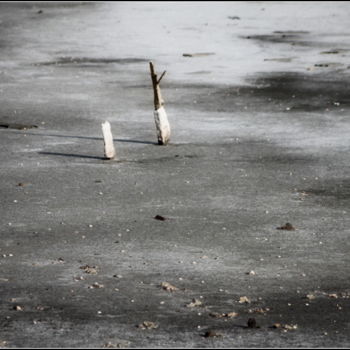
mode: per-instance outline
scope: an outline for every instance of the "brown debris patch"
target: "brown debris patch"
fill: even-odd
[[[277,227],[277,229],[282,230],[286,230],[290,231],[295,230],[295,227],[291,224],[288,222],[286,224],[280,227]]]
[[[339,296],[335,293],[330,293],[332,294],[328,294],[328,297],[333,299],[337,299],[338,297]]]
[[[215,337],[222,337],[222,334],[219,333],[215,331],[211,330],[207,331],[206,331],[203,336],[206,338]]]
[[[168,219],[166,218],[165,217],[160,215],[159,215],[157,215],[153,218],[160,221],[164,221]]]
[[[97,274],[97,271],[98,267],[97,266],[93,266],[85,265],[83,266],[81,266],[80,269],[84,270],[85,273],[90,274],[95,274],[93,275]]]
[[[104,288],[104,285],[97,282],[94,283],[90,286],[87,288],[92,289],[99,289]]]

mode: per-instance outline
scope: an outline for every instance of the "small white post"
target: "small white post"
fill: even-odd
[[[113,138],[111,130],[111,126],[109,122],[108,121],[104,121],[106,122],[102,123],[102,129],[104,140],[104,154],[107,159],[114,159],[116,155],[116,154],[113,142]]]
[[[158,143],[161,145],[165,145],[169,142],[170,136],[170,124],[169,124],[166,112],[163,106],[156,110],[154,112],[154,117],[157,131]]]
[[[158,142],[159,145],[167,145],[170,139],[170,126],[164,106],[164,101],[161,95],[160,87],[159,85],[166,72],[165,70],[158,80],[157,75],[155,72],[153,62],[150,62],[150,70],[153,88],[154,94],[154,106],[155,108],[154,115],[157,132]]]

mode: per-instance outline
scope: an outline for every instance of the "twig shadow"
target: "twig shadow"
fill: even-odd
[[[50,134],[38,133],[30,132],[26,132],[25,131],[26,135],[43,136],[49,137],[66,138],[79,139],[92,140],[99,141],[103,141],[102,137],[83,136],[73,135],[66,135]],[[156,142],[140,140],[128,139],[121,139],[117,138],[119,139],[113,139],[114,142],[129,143],[147,144],[154,145],[158,145],[158,143]]]
[[[49,152],[38,152],[39,154],[44,155],[59,156],[66,157],[83,158],[87,159],[104,160],[108,160],[108,158],[104,157],[92,156],[88,155],[74,154],[67,153]]]
[[[156,145],[158,146],[158,142],[146,141],[137,140],[123,139],[113,139],[114,142],[118,142],[133,143],[145,144]]]

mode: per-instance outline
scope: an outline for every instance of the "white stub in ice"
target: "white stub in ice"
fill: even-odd
[[[162,145],[166,145],[169,141],[170,137],[170,127],[165,109],[163,108],[165,107],[160,107],[158,110],[154,111],[154,115],[157,132],[158,139],[158,143]]]
[[[111,159],[115,158],[115,154],[116,155],[114,146],[113,141],[113,137],[111,131],[111,126],[109,122],[108,121],[104,121],[106,122],[102,123],[102,129],[104,140],[104,154],[106,158]]]

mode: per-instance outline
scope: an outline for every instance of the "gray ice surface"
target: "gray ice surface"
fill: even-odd
[[[350,154],[350,2],[307,2],[148,2],[0,2],[0,347],[125,347],[161,348],[320,347],[347,348],[350,344],[350,255],[350,183],[349,172]],[[153,116],[153,95],[148,62],[152,59],[158,72],[168,71],[160,84],[173,135],[169,146],[158,146]],[[111,122],[118,160],[103,160],[102,121]],[[167,282],[179,288],[174,293],[163,290],[160,283]],[[148,320],[159,327],[145,330],[137,326]],[[211,314],[239,313],[235,318],[214,318]],[[247,328],[248,319],[254,317],[260,328]],[[273,324],[296,325],[296,329],[272,328]],[[191,299],[201,300],[202,305],[190,308]],[[277,230],[289,222],[296,230]],[[218,337],[203,337],[210,330],[222,335]],[[96,267],[87,274],[81,266]],[[165,221],[154,220],[155,215],[165,216]],[[238,302],[246,295],[250,304]]]

